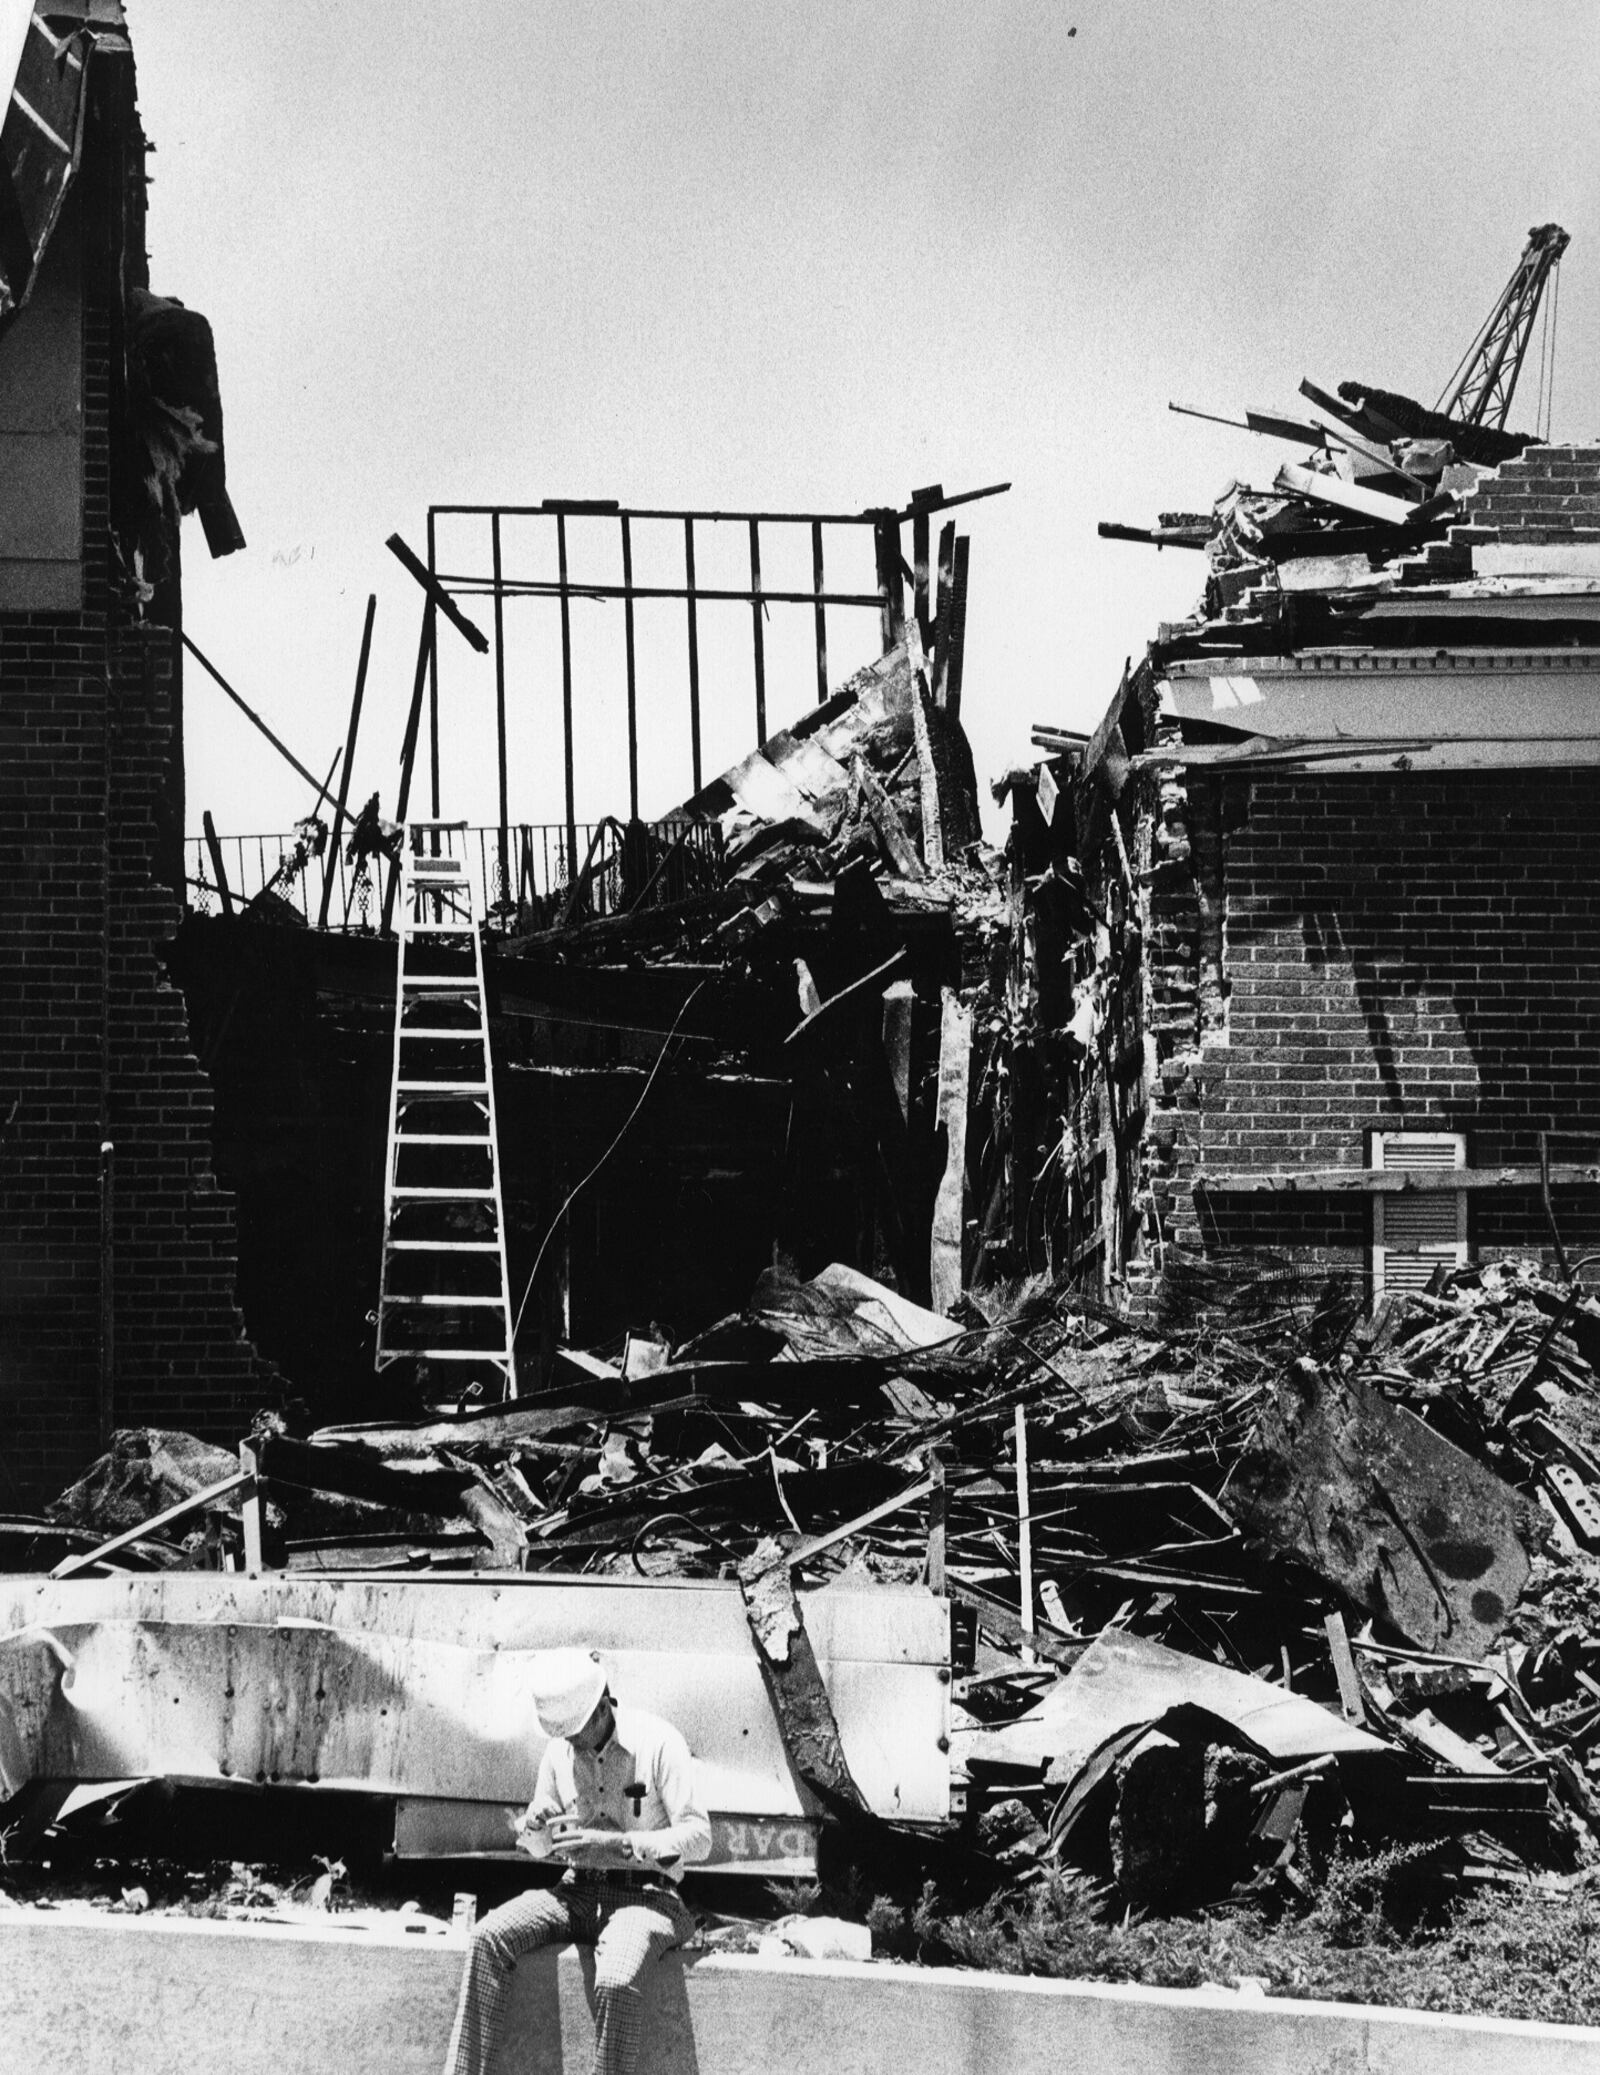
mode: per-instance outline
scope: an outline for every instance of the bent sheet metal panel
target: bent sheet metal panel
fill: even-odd
[[[1063,1783],[1074,1780],[1108,1740],[1134,1725],[1154,1722],[1172,1708],[1190,1704],[1230,1723],[1274,1759],[1288,1765],[1317,1755],[1381,1754],[1386,1744],[1312,1700],[1215,1662],[1195,1658],[1143,1637],[1108,1629],[1095,1639],[1071,1671],[1024,1716],[998,1731],[977,1728],[956,1738],[957,1753],[962,1759],[1049,1767],[1048,1779]]]
[[[183,1575],[102,1579],[0,1578],[0,1636],[47,1629],[75,1658],[70,1675],[28,1646],[0,1647],[0,1710],[33,1778],[80,1779],[144,1776],[289,1782],[473,1802],[526,1802],[543,1748],[528,1699],[527,1652],[581,1642],[602,1650],[618,1697],[661,1713],[682,1729],[699,1759],[708,1807],[731,1815],[793,1816],[802,1810],[734,1585],[711,1581],[606,1581],[481,1575],[472,1579]],[[949,1604],[917,1588],[831,1589],[801,1596],[853,1772],[874,1810],[911,1821],[942,1821],[949,1808]]]

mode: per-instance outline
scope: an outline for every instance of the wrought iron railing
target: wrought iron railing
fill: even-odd
[[[571,867],[566,824],[510,824],[503,863],[499,827],[469,827],[465,846],[479,912],[500,933],[527,933],[679,903],[720,889],[726,877],[720,827],[709,819],[625,823],[610,818],[576,826],[576,871]],[[290,834],[196,837],[185,843],[189,907],[200,914],[249,912],[315,924],[322,909],[325,880],[331,872],[326,925],[333,930],[376,933],[382,925],[391,861],[382,854],[353,861],[344,853],[331,857],[302,831]]]

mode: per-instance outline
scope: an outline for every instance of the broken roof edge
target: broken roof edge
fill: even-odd
[[[78,0],[78,4],[35,9],[18,0],[0,0],[5,9],[5,62],[0,68],[6,91],[0,106],[0,180],[6,187],[15,233],[0,269],[0,335],[27,304],[81,164],[89,105],[89,67],[101,53],[133,57],[119,0]],[[41,140],[66,164],[53,168],[57,184],[51,193],[50,162],[35,163]],[[35,36],[49,48],[43,56],[35,52]],[[6,269],[16,265],[18,278],[10,278]],[[21,14],[20,30],[12,11]],[[58,36],[53,23],[66,30]]]

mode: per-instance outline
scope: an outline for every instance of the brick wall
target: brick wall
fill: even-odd
[[[1534,446],[1487,477],[1466,501],[1463,517],[1474,541],[1496,539],[1507,546],[1600,543],[1600,446]]]
[[[1365,1246],[1367,1206],[1344,1199],[1194,1195],[1194,1173],[1362,1164],[1368,1128],[1466,1131],[1472,1165],[1534,1164],[1540,1128],[1587,1132],[1600,1152],[1600,854],[1595,845],[1592,773],[1540,771],[1239,781],[1169,784],[1161,819],[1169,833],[1181,821],[1188,857],[1155,869],[1155,894],[1176,927],[1151,953],[1163,1062],[1153,1141],[1164,1227],[1170,1239],[1193,1247],[1272,1246],[1348,1261]],[[1541,1246],[1547,1235],[1536,1193],[1473,1197],[1473,1245],[1482,1253]],[[1600,1191],[1564,1193],[1557,1209],[1569,1244],[1600,1244]],[[1221,900],[1222,964],[1217,983],[1207,975],[1200,918],[1211,854]],[[1196,882],[1187,915],[1182,915],[1183,875]]]
[[[111,555],[116,252],[93,201],[129,175],[126,128],[93,144],[82,175],[83,602],[79,612],[11,610],[0,613],[0,965],[0,1464],[0,1508],[34,1508],[75,1476],[99,1447],[102,1423],[173,1425],[232,1442],[275,1381],[244,1337],[235,1297],[234,1208],[212,1177],[210,1088],[191,1051],[182,996],[165,980],[160,957],[179,920],[178,894],[151,869],[175,813],[176,637],[172,626],[140,621]],[[102,1188],[102,1139],[114,1146],[110,1198]]]

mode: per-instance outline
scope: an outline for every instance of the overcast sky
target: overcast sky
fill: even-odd
[[[1030,724],[1093,725],[1128,654],[1193,604],[1202,558],[1097,540],[1095,522],[1208,507],[1234,477],[1264,483],[1293,449],[1168,414],[1169,398],[1225,413],[1293,401],[1298,380],[1358,377],[1433,401],[1509,274],[1531,224],[1559,219],[1574,236],[1561,287],[1552,436],[1600,437],[1600,244],[1594,110],[1600,103],[1600,16],[1591,0],[1053,0],[861,5],[561,0],[278,0],[246,9],[205,0],[127,0],[152,159],[151,285],[206,312],[216,331],[232,492],[250,548],[212,564],[196,521],[185,527],[187,629],[309,765],[324,770],[344,736],[366,593],[378,593],[377,645],[354,787],[392,807],[421,595],[382,548],[392,530],[423,546],[427,505],[610,496],[630,505],[858,511],[938,480],[951,490],[1010,479],[1010,495],[973,508],[965,715],[982,781],[1029,757]],[[191,827],[208,806],[225,832],[287,828],[309,795],[192,665],[186,722]],[[560,818],[560,758],[551,607],[515,606],[512,817]],[[614,668],[618,607],[578,616],[579,815],[627,806]],[[444,810],[493,820],[492,680],[446,631]],[[657,681],[646,685],[644,812],[660,812],[688,791],[687,720],[663,633]],[[729,636],[708,633],[707,773],[750,746],[750,710]],[[806,690],[775,633],[774,721],[793,718]],[[1529,365],[1512,423],[1531,425],[1538,371]],[[838,621],[838,660],[871,639]]]

